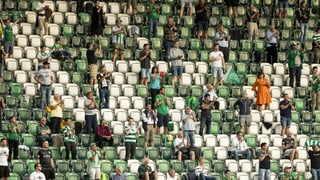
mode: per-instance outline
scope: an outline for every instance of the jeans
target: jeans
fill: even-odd
[[[300,41],[301,43],[305,41],[306,41],[307,37],[307,32],[309,25],[308,27],[308,23],[302,23],[300,24],[301,32]]]
[[[96,114],[92,115],[85,115],[85,119],[86,133],[91,134],[93,132],[94,134],[97,126],[97,118]]]
[[[297,67],[293,68],[289,68],[290,85],[293,89],[294,85],[293,87],[294,81],[294,77],[296,80],[296,87],[300,87],[301,77],[301,69],[300,67]]]
[[[73,142],[67,142],[69,143],[64,143],[66,150],[66,160],[69,160],[69,155],[71,150],[72,159],[75,160],[77,156],[76,144]]]
[[[102,88],[99,90],[100,102],[100,109],[105,108],[109,108],[109,100],[110,94],[108,89],[106,88]]]
[[[312,180],[320,180],[320,169],[317,169],[311,168]]]
[[[259,167],[259,176],[258,180],[270,180],[270,169],[260,169]]]
[[[206,176],[202,173],[200,173],[199,178],[200,176],[200,180],[216,180],[216,178],[215,177],[207,176]]]
[[[9,151],[8,162],[11,162],[11,156],[13,152],[13,159],[18,159],[18,150],[19,142],[18,140],[14,140],[8,139],[8,145]]]
[[[51,90],[51,86],[49,85],[41,85],[40,89],[41,95],[41,108],[44,109],[44,107],[50,103]]]
[[[237,156],[241,155],[241,154],[246,156],[246,159],[250,160],[251,158],[251,152],[248,148],[247,150],[236,150],[232,151],[232,153],[235,157],[235,160],[238,161],[239,159],[239,157]]]
[[[190,140],[190,146],[193,147],[194,147],[195,139],[195,135],[194,137],[195,131],[191,130],[185,130],[183,131],[184,135],[184,138],[187,139],[189,138]]]
[[[164,39],[164,46],[165,54],[165,58],[168,62],[169,51],[171,47],[172,49],[174,42],[175,41],[169,40]]]
[[[272,46],[266,48],[267,50],[267,62],[271,64],[276,63],[278,59],[278,54],[277,47],[276,45],[272,45]]]
[[[149,31],[148,35],[149,39],[153,37],[157,37],[157,28],[159,23],[158,20],[150,19],[149,22]]]
[[[205,125],[206,127],[206,133],[204,134],[210,134],[211,124],[211,116],[205,116],[201,115],[200,126],[200,128],[199,135],[203,136],[203,131]]]
[[[152,87],[150,91],[151,97],[151,105],[153,110],[155,107],[155,99],[156,95],[160,93],[160,89],[152,89]]]
[[[128,161],[130,159],[135,159],[135,153],[136,147],[136,143],[130,142],[125,142],[125,160]]]
[[[62,118],[58,117],[51,117],[50,120],[51,120],[50,124],[50,128],[52,133],[60,133],[60,125]]]

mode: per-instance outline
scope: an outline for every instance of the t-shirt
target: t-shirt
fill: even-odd
[[[63,116],[63,111],[60,105],[58,106],[54,109],[52,109],[51,113],[51,117],[55,117],[62,118]],[[51,99],[50,106],[54,106],[58,104],[58,102],[53,99],[52,101]]]
[[[154,3],[150,3],[148,4],[147,4],[146,8],[147,10],[151,9],[152,11],[148,14],[148,18],[150,21],[150,19],[154,20],[158,20],[159,16],[158,11],[155,7],[158,5]]]
[[[98,107],[95,107],[90,109],[89,110],[87,106],[90,104],[91,104],[92,100],[91,100],[86,97],[84,98],[85,110],[85,114],[88,115],[95,115],[96,113],[96,108]]]
[[[147,172],[152,172],[152,168],[149,166],[144,166],[144,164],[143,164],[139,166],[138,170],[139,176],[145,176],[143,175]]]
[[[40,164],[41,164],[43,168],[52,168],[51,164],[52,154],[50,150],[45,149],[41,149],[40,151],[39,149],[37,156],[38,154],[38,159],[40,160]]]
[[[223,67],[222,63],[223,53],[220,51],[214,51],[209,54],[209,59],[211,58],[215,59],[219,59],[220,60],[216,60],[211,63],[211,67]]]
[[[291,118],[291,108],[289,105],[287,108],[282,110],[280,107],[280,116],[285,116],[283,117]],[[289,101],[283,100],[284,101],[280,101],[279,106],[284,105],[288,105],[289,103]]]
[[[52,71],[49,69],[40,69],[38,73],[38,76],[39,78],[42,83],[41,85],[51,85],[51,81]]]
[[[8,147],[0,147],[0,166],[8,166],[8,161],[7,159],[9,155],[9,151]]]
[[[247,143],[246,143],[244,139],[242,142],[239,142],[239,139],[236,137],[235,136],[232,140],[232,144],[230,150],[233,151],[237,150],[238,151],[244,151],[248,149]]]
[[[311,75],[311,79],[316,82],[313,84],[311,84],[311,87],[313,91],[319,91],[320,80],[319,82],[318,78],[318,75],[313,75],[315,74]]]
[[[44,126],[40,124],[39,124],[36,129],[37,135],[39,137],[49,137],[49,135],[48,134],[44,135],[43,135],[40,133],[44,130],[50,130],[49,126],[48,125],[44,125]]]
[[[6,42],[12,42],[14,41],[13,28],[13,23],[9,23],[11,24],[8,26],[4,25],[3,32],[4,38],[2,39]]]
[[[185,58],[184,53],[181,49],[177,48],[173,48],[175,47],[171,48],[170,47],[169,55],[169,59],[173,60],[172,61],[172,66],[181,66],[183,65],[183,61]],[[181,56],[181,58],[178,58],[178,56]]]
[[[145,59],[141,60],[141,69],[150,69],[150,66],[151,56],[149,53]],[[139,56],[140,58],[145,56],[146,54],[146,52],[145,51],[141,51],[139,54]]]
[[[31,179],[29,180],[46,180],[45,175],[41,172],[37,172],[35,171],[31,173],[29,178]]]
[[[203,21],[208,21],[207,13],[208,12],[204,10],[200,13],[196,13],[196,22]],[[195,10],[198,11],[196,10],[200,10],[205,7],[203,5],[202,7],[199,3],[197,6],[196,4]]]
[[[9,125],[8,123],[9,135],[8,139],[12,140],[16,140],[19,141],[19,135],[18,132],[16,127],[13,132],[9,130],[13,127],[13,125],[11,122]]]
[[[164,102],[162,103],[161,104],[156,106],[156,109],[158,114],[167,115],[169,112],[169,105],[168,107],[167,103]],[[164,100],[165,96],[161,94],[158,94],[156,97],[156,102],[158,102]]]
[[[95,56],[95,52],[92,48],[92,50],[87,50],[86,55],[88,64],[97,64],[97,60]]]
[[[109,86],[111,83],[110,78],[112,77],[108,74],[109,75],[106,75],[102,73],[98,73],[97,75],[97,79],[99,83],[99,87],[101,88],[105,88]],[[100,79],[104,78],[102,77],[105,77],[101,82]]]
[[[97,151],[95,152],[90,150],[90,151],[87,152],[87,158],[88,156],[89,161],[88,159],[88,163],[87,165],[89,169],[92,168],[99,168],[100,166],[100,159],[99,159],[101,156],[99,151]],[[95,159],[93,162],[90,158],[94,155],[95,155]]]
[[[196,130],[195,127],[195,123],[193,117],[188,118],[189,120],[185,123],[183,120],[189,116],[190,115],[188,115],[185,113],[183,113],[182,118],[183,126],[182,124],[182,129],[185,130],[190,130],[194,131]]]
[[[313,41],[318,41],[316,42],[320,43],[320,34],[316,33],[313,35]]]
[[[311,162],[310,165],[311,163],[311,168],[318,169],[320,169],[320,151],[315,152],[315,151],[310,150],[309,149],[308,154],[310,158]]]
[[[156,79],[152,79],[153,75],[154,74],[150,74],[150,88],[153,89],[160,89],[160,75],[159,74],[154,78]]]
[[[207,109],[202,109],[201,107],[201,116],[203,116],[210,117],[211,115],[211,108]],[[201,102],[201,105],[210,105],[210,102],[208,102],[204,100]]]
[[[48,62],[50,62],[50,57],[51,57],[49,53],[43,52],[39,52],[37,56],[37,58],[41,60],[48,59]],[[42,62],[37,65],[43,65],[43,62]]]
[[[289,179],[287,180],[292,180],[296,179],[296,174],[295,173],[291,173],[288,175],[284,174],[280,175],[280,180],[282,180],[287,179],[285,180]]]
[[[271,157],[267,156],[262,160],[264,161],[259,161],[259,168],[262,169],[270,169],[270,158]],[[265,155],[266,153],[261,151],[259,153],[258,151],[258,156],[259,158]]]

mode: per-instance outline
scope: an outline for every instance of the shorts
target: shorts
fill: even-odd
[[[125,50],[124,45],[125,44],[117,43],[113,45],[114,49],[116,49],[120,51],[124,51]]]
[[[208,31],[208,21],[201,21],[197,22],[197,30],[200,31]]]
[[[92,79],[96,79],[98,72],[98,68],[97,64],[89,64],[90,74],[90,78]]]
[[[225,0],[225,2],[228,8],[229,7],[235,7],[239,6],[239,0]]]
[[[9,177],[9,167],[7,166],[0,166],[0,177],[1,179],[7,177]]]
[[[282,116],[280,119],[281,124],[282,128],[290,128],[291,124],[291,118],[286,117]]]
[[[288,148],[290,149],[286,149],[284,152],[284,157],[290,157],[290,155],[293,150],[294,149]]]
[[[239,115],[239,120],[240,126],[243,126],[241,127],[245,126],[250,127],[251,125],[251,115]]]
[[[157,127],[163,127],[161,126],[168,127],[169,121],[169,115],[168,114],[164,115],[158,113],[157,117],[158,119],[157,123]]]
[[[137,9],[137,0],[128,0],[127,3],[127,7],[133,6],[132,7],[132,9]]]
[[[147,78],[148,77],[150,73],[150,69],[146,69],[142,68],[141,71],[141,78]]]
[[[101,178],[101,173],[100,168],[89,168],[88,171],[90,178],[90,180],[99,179]]]
[[[183,71],[183,67],[181,66],[172,66],[171,71],[173,72],[171,72],[173,76],[178,76],[176,75],[181,76]]]
[[[52,168],[42,168],[42,172],[43,172],[47,180],[48,179],[55,179],[55,170]]]
[[[192,8],[192,0],[180,0],[181,8],[184,8],[187,3],[189,5],[186,7]]]
[[[211,69],[213,76],[214,77],[218,77],[222,78],[224,76],[223,69],[222,67],[212,67]]]
[[[289,8],[288,7],[288,0],[281,0],[283,1],[279,0],[278,4],[279,2],[279,8],[280,10],[285,9]]]

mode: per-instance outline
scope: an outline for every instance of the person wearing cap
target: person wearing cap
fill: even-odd
[[[29,179],[30,180],[46,180],[46,178],[43,172],[42,171],[42,165],[40,163],[36,163],[34,166],[35,171],[30,174]]]
[[[263,142],[260,147],[261,147],[261,151],[259,153],[258,151],[257,157],[259,157],[259,180],[270,180],[270,160],[272,159],[272,155],[271,154],[268,150],[268,146],[267,143]]]
[[[242,97],[241,97],[234,103],[233,108],[237,110],[239,115],[240,131],[244,132],[244,127],[246,127],[246,133],[249,134],[250,134],[251,118],[251,108],[252,102],[248,97],[248,96],[247,92],[243,92]]]
[[[71,150],[72,159],[75,160],[77,156],[77,146],[75,142],[76,142],[75,135],[75,131],[73,127],[71,127],[71,119],[69,118],[65,120],[65,126],[63,130],[62,131],[64,135],[64,145],[66,149],[66,160],[69,160],[70,152]]]
[[[183,51],[179,48],[179,42],[177,41],[175,41],[173,46],[169,51],[169,55],[168,57],[170,61],[171,59],[171,70],[172,74],[171,83],[174,88],[175,86],[175,80],[177,76],[178,78],[179,85],[182,85],[182,81],[183,65],[183,61],[185,60],[185,56]]]
[[[49,150],[49,144],[46,140],[42,142],[42,149],[38,151],[37,156],[37,163],[41,165],[42,167],[42,171],[44,174],[46,178],[46,180],[51,180],[55,179],[55,168],[54,170],[55,165],[53,160],[51,150]]]
[[[112,59],[115,65],[115,63],[119,52],[120,56],[120,60],[124,60],[124,49],[125,51],[124,44],[125,37],[127,34],[126,30],[125,28],[121,26],[122,20],[117,20],[116,23],[116,25],[112,27],[112,45],[114,49],[113,53],[113,57]]]
[[[40,51],[37,56],[38,62],[38,70],[39,70],[43,68],[43,64],[46,62],[50,63],[51,59],[51,57],[50,53],[47,52],[47,48],[43,45],[40,47]]]
[[[279,33],[276,29],[275,31],[275,27],[272,23],[270,26],[270,27],[267,32],[266,38],[267,38],[266,42],[267,58],[267,62],[270,64],[276,63],[278,60],[278,51],[277,46],[279,39]]]
[[[289,131],[287,131],[287,137],[282,140],[282,145],[281,149],[283,150],[284,157],[289,157],[292,162],[293,160],[298,158],[298,155],[297,144],[295,140],[292,136],[292,133]]]
[[[41,109],[44,109],[46,105],[50,104],[51,88],[52,83],[54,83],[54,78],[53,73],[49,68],[49,62],[45,61],[43,64],[43,69],[41,69],[39,70],[37,75],[33,78],[37,81],[36,82],[40,84],[40,88],[41,104]]]
[[[150,49],[150,45],[149,44],[145,44],[143,45],[143,49],[139,54],[139,58],[141,62],[141,74],[140,84],[145,85],[147,88],[148,86],[148,77],[150,73],[150,69],[151,65],[150,62],[152,61],[152,57]]]
[[[100,152],[97,149],[97,147],[95,143],[91,143],[90,145],[90,149],[87,153],[88,162],[87,164],[88,172],[90,179],[91,180],[93,180],[100,179],[101,175],[100,162],[101,159],[102,161],[102,156]]]
[[[224,29],[223,25],[221,25],[218,27],[218,31],[215,34],[215,42],[218,43],[219,47],[220,50],[222,51],[225,62],[228,62],[229,56],[229,42],[231,38],[230,35],[225,32]]]
[[[311,163],[311,168],[312,180],[319,180],[320,178],[320,152],[319,145],[313,145],[311,150],[311,147],[306,147],[307,152],[309,156],[311,162],[310,165]]]
[[[290,81],[289,83],[292,88],[294,87],[294,77],[296,81],[296,83],[295,81],[296,87],[300,87],[301,77],[302,64],[304,59],[304,56],[303,49],[300,53],[298,47],[299,43],[295,42],[291,43],[292,49],[289,53],[288,56],[288,61],[289,73]]]
[[[157,37],[158,33],[159,18],[160,10],[160,5],[155,3],[155,0],[150,0],[148,4],[146,6],[146,10],[149,22],[148,22],[149,24],[148,39],[151,39],[153,37]]]
[[[104,15],[105,13],[103,9],[103,4],[101,4],[99,0],[96,0],[95,3],[95,7],[94,5],[91,17],[91,35],[93,35],[95,40],[97,40],[99,36],[101,36],[103,34],[103,30],[105,26],[104,25]]]
[[[211,71],[213,75],[213,87],[216,88],[217,86],[217,82],[219,77],[219,85],[223,85],[223,78],[224,74],[223,71],[225,68],[226,67],[225,62],[224,56],[223,52],[219,49],[220,47],[218,43],[215,43],[214,45],[214,49],[209,55],[209,62],[211,62]]]
[[[281,173],[279,179],[282,180],[299,180],[299,178],[296,173],[293,173],[292,171],[292,167],[287,166],[284,168],[284,172],[282,175]]]
[[[191,108],[190,107],[186,107],[184,112],[182,116],[182,128],[184,135],[185,139],[189,139],[190,143],[190,147],[193,148],[195,143],[195,133],[196,129],[195,126],[195,122],[197,122],[197,118],[195,112],[191,110]]]
[[[50,122],[50,128],[52,133],[60,133],[60,124],[62,120],[63,116],[64,105],[61,99],[61,95],[56,94],[52,100],[51,99],[50,106],[51,111]]]
[[[127,176],[123,173],[122,172],[122,167],[121,166],[117,166],[115,169],[115,173],[112,178],[112,180],[127,180]]]
[[[163,47],[165,51],[165,59],[168,60],[169,56],[170,49],[173,47],[174,43],[176,40],[176,33],[178,32],[178,28],[177,28],[175,23],[172,17],[168,17],[167,19],[167,23],[163,28],[164,34]]]

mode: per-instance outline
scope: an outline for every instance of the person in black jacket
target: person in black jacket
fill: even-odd
[[[245,92],[244,92],[241,98],[238,99],[234,104],[234,108],[237,109],[238,109],[239,115],[239,119],[240,127],[241,127],[240,131],[243,132],[245,125],[246,127],[246,131],[248,135],[250,133],[251,117],[251,105],[252,103],[250,99],[248,99],[248,94]]]
[[[300,3],[299,13],[297,19],[299,19],[300,24],[301,32],[300,42],[302,43],[306,41],[307,39],[307,33],[309,25],[308,26],[309,15],[309,11],[307,7],[307,3],[304,1]]]

